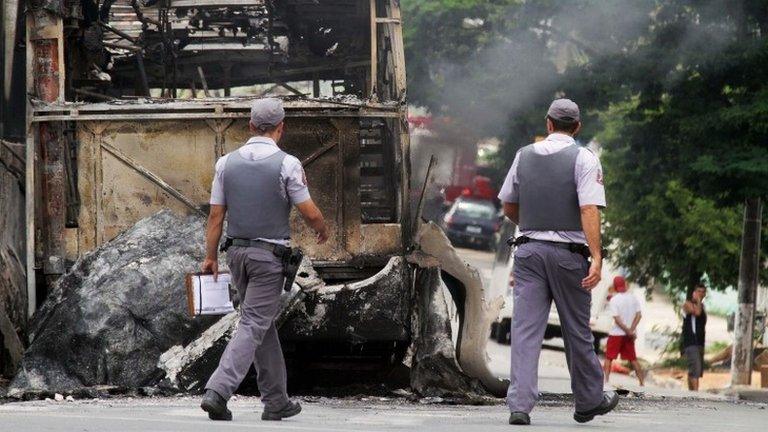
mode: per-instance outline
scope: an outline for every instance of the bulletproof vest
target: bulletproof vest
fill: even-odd
[[[286,156],[285,152],[279,151],[268,157],[258,160],[245,159],[237,150],[229,154],[223,172],[223,182],[227,211],[227,235],[232,238],[251,239],[263,238],[272,239],[286,239],[290,237],[289,216],[291,208],[286,192],[281,193],[285,188],[280,179],[280,174],[283,161]]]
[[[580,150],[578,146],[574,144],[552,154],[544,155],[535,153],[533,143],[522,149],[518,163],[517,172],[519,187],[519,228],[524,231],[582,231],[580,209],[575,178],[575,167],[576,159]]]

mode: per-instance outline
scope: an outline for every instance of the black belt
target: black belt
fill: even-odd
[[[521,236],[516,238],[510,237],[507,241],[508,246],[519,246],[523,244],[531,242],[548,244],[571,252],[580,254],[586,258],[590,258],[591,254],[587,245],[578,243],[569,243],[552,241],[535,239],[524,236]]]
[[[231,246],[244,247],[254,247],[266,250],[272,252],[277,256],[282,258],[287,255],[290,255],[292,250],[290,247],[261,240],[255,240],[232,238],[227,237],[222,248],[224,250]]]

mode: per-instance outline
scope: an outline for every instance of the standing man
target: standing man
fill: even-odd
[[[615,323],[609,332],[606,350],[604,368],[605,382],[608,384],[613,360],[617,359],[620,353],[622,359],[630,362],[636,373],[640,386],[644,386],[644,375],[636,356],[635,343],[637,337],[636,330],[642,316],[639,302],[633,294],[627,292],[627,285],[623,276],[615,276],[613,283],[616,294],[610,299],[609,308]]]
[[[600,209],[606,205],[601,166],[596,155],[575,143],[574,139],[581,127],[579,108],[572,100],[558,99],[551,104],[546,117],[548,136],[545,140],[524,147],[517,154],[499,195],[504,207],[504,214],[518,225],[521,235],[514,241],[517,248],[514,257],[514,312],[511,334],[512,366],[507,401],[511,413],[509,424],[530,425],[529,415],[538,397],[538,361],[552,300],[556,303],[562,327],[566,358],[571,377],[576,409],[574,419],[579,423],[587,422],[614,409],[618,402],[618,396],[612,392],[604,394],[602,368],[593,347],[593,336],[589,325],[592,288],[600,281],[602,260],[601,250]]]
[[[227,408],[227,403],[253,363],[258,375],[258,385],[264,405],[262,420],[278,420],[296,415],[301,411],[300,405],[289,400],[286,389],[286,374],[283,356],[274,321],[278,312],[284,280],[283,256],[290,251],[289,213],[294,204],[305,221],[317,234],[318,244],[326,241],[328,232],[323,216],[310,197],[303,168],[298,159],[282,151],[277,145],[284,132],[284,110],[280,99],[258,99],[252,106],[249,127],[254,136],[243,146],[219,159],[216,164],[210,202],[211,206],[206,235],[206,258],[201,267],[204,273],[218,274],[217,254],[225,216],[227,220],[227,236],[232,245],[228,252],[228,265],[240,298],[241,318],[235,334],[224,351],[218,367],[205,386],[206,391],[201,404],[211,420],[232,420],[232,414]]]
[[[683,305],[683,309],[684,315],[682,333],[682,347],[683,353],[687,360],[688,366],[688,388],[692,391],[699,391],[699,381],[703,374],[704,362],[705,330],[707,320],[707,316],[703,302],[706,295],[707,290],[705,285],[699,283],[694,288],[689,295],[688,299]]]

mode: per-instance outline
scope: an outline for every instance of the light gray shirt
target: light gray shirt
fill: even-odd
[[[606,204],[602,169],[599,159],[593,152],[586,148],[581,147],[575,163],[575,180],[580,206],[593,205],[604,208]],[[583,231],[521,231],[521,235],[534,239],[570,243],[586,243],[586,237]],[[508,173],[498,196],[501,201],[507,203],[519,203],[519,184],[517,174],[517,169],[521,152],[518,152]],[[544,155],[553,154],[575,143],[574,139],[567,135],[559,133],[552,133],[544,140],[534,144],[535,153]]]
[[[310,197],[304,170],[300,161],[292,155],[286,155],[282,163],[280,174],[281,195],[295,205],[308,201]],[[261,136],[251,138],[241,147],[237,150],[243,158],[253,160],[259,160],[271,156],[280,150],[274,140]],[[211,189],[210,205],[226,205],[224,190],[223,179],[228,154],[218,159],[215,166],[215,172]],[[258,239],[286,245],[289,243],[282,239]]]

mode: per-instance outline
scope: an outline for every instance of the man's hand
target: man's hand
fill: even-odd
[[[590,266],[588,275],[582,280],[582,287],[589,290],[595,287],[601,280],[602,255],[601,246],[600,221],[600,212],[597,206],[593,205],[587,205],[580,208],[582,225],[587,241],[592,261]]]
[[[582,280],[582,287],[590,291],[600,282],[601,278],[601,259],[594,259],[594,257],[590,266],[588,275]]]
[[[325,225],[324,224],[320,230],[316,232],[317,236],[317,244],[323,244],[327,241],[329,236],[327,226]]]
[[[328,229],[325,223],[322,213],[312,200],[311,199],[295,205],[305,222],[317,233],[317,243],[322,244],[326,242],[329,236]]]
[[[213,274],[214,280],[215,281],[217,280],[218,272],[218,259],[205,258],[204,262],[201,266],[201,272],[204,274]]]
[[[226,211],[226,206],[220,205],[211,205],[209,215],[206,234],[206,257],[201,267],[202,273],[214,275],[214,280],[217,280],[218,270],[218,249],[223,227]]]

